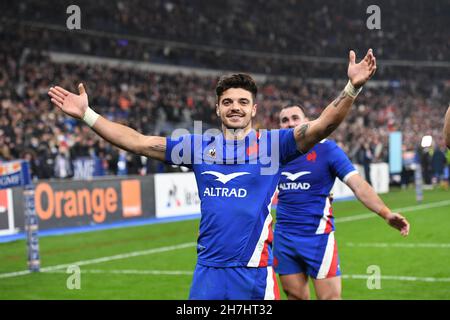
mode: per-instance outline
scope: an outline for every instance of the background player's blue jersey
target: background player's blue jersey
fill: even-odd
[[[201,218],[197,249],[198,255],[198,263],[205,266],[220,267],[244,266],[251,267],[263,267],[272,265],[272,252],[271,245],[273,237],[272,228],[272,219],[269,208],[279,180],[279,167],[270,175],[261,175],[261,169],[269,167],[268,160],[276,158],[276,162],[286,163],[294,157],[299,155],[292,129],[267,131],[267,139],[263,139],[253,130],[245,139],[238,141],[225,141],[222,134],[204,139],[204,136],[194,135],[183,136],[179,139],[167,139],[166,162],[186,165],[192,168],[195,174],[201,202]],[[261,156],[261,153],[268,153],[263,148],[279,139],[278,143],[271,149],[267,156]],[[185,146],[183,150],[179,150],[181,146]]]
[[[337,177],[345,182],[349,177],[357,172],[355,168],[342,149],[334,142],[330,140],[324,140],[317,144],[306,154],[298,157],[281,168],[281,176],[278,188],[279,189],[277,211],[277,223],[276,227],[277,231],[284,231],[300,235],[323,234],[327,234],[334,230],[334,218],[332,215],[332,208],[328,197]]]

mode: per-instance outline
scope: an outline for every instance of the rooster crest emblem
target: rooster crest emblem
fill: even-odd
[[[210,157],[215,158],[216,156],[216,150],[217,149],[213,148],[209,150],[208,153]]]

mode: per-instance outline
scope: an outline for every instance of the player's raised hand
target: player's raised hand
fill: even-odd
[[[377,67],[376,64],[376,59],[373,53],[372,49],[369,49],[365,57],[358,63],[356,63],[356,53],[352,50],[350,51],[349,56],[348,76],[352,84],[356,89],[362,86],[372,77],[375,72]]]
[[[51,87],[48,93],[51,98],[51,102],[61,109],[65,113],[73,117],[78,119],[82,119],[88,107],[88,97],[86,93],[85,88],[81,82],[78,87],[79,93],[78,95],[70,92],[59,86]]]
[[[410,226],[408,221],[407,221],[405,217],[404,217],[398,213],[390,213],[386,218],[386,222],[391,226],[396,229],[399,230],[402,236],[407,236],[409,233]]]

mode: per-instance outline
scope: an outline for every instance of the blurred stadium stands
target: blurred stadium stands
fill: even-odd
[[[74,90],[78,82],[85,81],[92,106],[105,117],[128,124],[144,134],[169,135],[174,127],[191,127],[194,119],[216,127],[214,89],[216,76],[206,73],[206,69],[241,71],[259,75],[258,113],[256,128],[273,128],[277,126],[277,108],[290,103],[302,103],[313,118],[337,95],[337,81],[345,81],[348,49],[355,49],[360,58],[370,46],[374,48],[380,66],[373,85],[365,88],[348,119],[333,136],[344,148],[355,162],[361,162],[369,147],[373,162],[387,161],[389,131],[403,131],[405,151],[414,150],[423,135],[429,134],[435,138],[437,147],[443,147],[441,132],[444,114],[450,100],[450,39],[447,26],[450,1],[376,1],[382,9],[382,30],[368,30],[365,26],[367,1],[228,1],[221,6],[206,0],[184,1],[125,1],[77,1],[82,13],[82,29],[70,31],[66,27],[66,9],[71,1],[18,1],[0,5],[0,161],[26,157],[31,161],[34,176],[38,178],[66,177],[71,175],[70,159],[94,156],[101,158],[106,174],[117,174],[121,152],[98,138],[86,126],[65,117],[51,105],[46,93],[51,84],[61,84]],[[129,154],[126,158],[129,175],[166,171],[171,169]],[[169,73],[139,67],[138,62],[199,68],[196,73],[183,72]],[[88,64],[77,60],[57,61],[55,53],[81,54],[101,58],[97,64]],[[112,66],[107,58],[136,61],[134,67]]]

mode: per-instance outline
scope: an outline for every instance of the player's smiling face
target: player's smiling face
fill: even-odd
[[[231,88],[223,92],[219,102],[216,106],[217,110],[217,114],[221,119],[223,126],[228,129],[247,129],[251,127],[251,120],[256,114],[256,109],[257,105],[253,103],[253,97],[251,92],[241,88]]]
[[[285,129],[288,128],[293,128],[303,123],[308,121],[308,119],[300,108],[296,106],[292,106],[294,107],[285,108],[280,111],[280,127]]]

